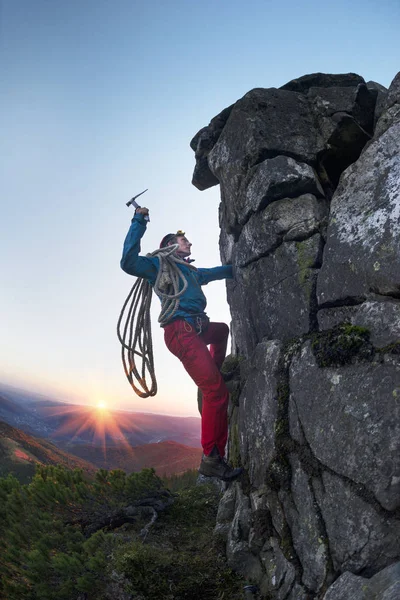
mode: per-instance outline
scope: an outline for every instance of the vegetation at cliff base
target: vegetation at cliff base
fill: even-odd
[[[145,600],[201,600],[242,600],[243,581],[227,567],[224,553],[225,549],[221,542],[214,539],[212,533],[215,523],[218,498],[218,494],[212,486],[202,485],[184,490],[177,496],[174,504],[160,519],[149,535],[148,544],[144,545],[137,542],[123,548],[117,553],[116,566],[118,570],[129,582],[127,588],[132,594],[132,598],[141,598]]]
[[[30,484],[23,485],[11,475],[0,479],[0,532],[1,548],[0,571],[0,598],[6,600],[107,600],[119,596],[134,600],[178,600],[240,598],[242,583],[227,567],[223,554],[212,536],[219,496],[213,486],[192,486],[193,475],[185,478],[184,489],[172,495],[151,468],[127,476],[123,471],[98,471],[93,479],[88,480],[80,470],[71,471],[60,467],[39,467]],[[159,518],[149,528],[150,516],[157,513]]]

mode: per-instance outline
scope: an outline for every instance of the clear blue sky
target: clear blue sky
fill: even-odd
[[[149,187],[143,200],[151,211],[151,223],[142,245],[143,253],[154,250],[165,233],[182,227],[192,243],[197,266],[218,265],[218,187],[201,193],[190,184],[195,159],[188,143],[194,134],[220,111],[254,87],[278,87],[293,78],[312,72],[354,72],[388,86],[399,68],[399,42],[400,10],[398,0],[323,3],[317,2],[242,0],[164,0],[0,0],[1,120],[1,183],[0,256],[2,289],[0,299],[0,381],[56,395],[63,399],[93,403],[104,400],[115,407],[196,416],[196,389],[179,363],[164,347],[156,321],[158,299],[154,299],[155,358],[160,391],[155,398],[143,401],[133,395],[123,373],[115,327],[121,305],[134,280],[119,269],[122,244],[132,216],[124,203],[133,195]],[[224,282],[216,282],[205,288],[209,302],[208,312],[212,319],[229,321]]]

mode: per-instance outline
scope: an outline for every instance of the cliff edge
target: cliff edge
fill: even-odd
[[[225,537],[229,564],[259,586],[260,597],[281,600],[396,600],[400,594],[400,72],[388,90],[355,74],[335,75],[316,73],[292,81],[279,89],[254,89],[211,120],[190,142],[197,160],[192,183],[201,190],[220,183],[220,246],[222,261],[234,264],[235,280],[227,285],[232,318],[233,359],[230,368],[236,368],[231,387],[229,454],[232,461],[245,467],[244,478],[228,488],[220,504],[216,534]]]

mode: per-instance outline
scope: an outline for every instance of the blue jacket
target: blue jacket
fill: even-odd
[[[193,323],[195,317],[203,315],[206,307],[207,301],[201,287],[214,280],[229,279],[233,277],[231,265],[220,266],[213,268],[200,268],[195,270],[185,265],[178,265],[188,282],[188,287],[184,293],[180,298],[180,303],[178,311],[174,314],[174,319],[183,318]],[[121,268],[128,274],[147,279],[153,287],[159,267],[159,259],[156,257],[151,257],[139,256],[140,248],[140,241],[146,230],[147,223],[142,214],[135,214],[132,223],[125,240],[121,262]]]

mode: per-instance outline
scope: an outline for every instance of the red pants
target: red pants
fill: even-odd
[[[208,455],[216,445],[220,455],[224,457],[227,438],[227,410],[229,398],[229,392],[221,375],[220,369],[225,358],[229,328],[225,323],[214,323],[210,322],[205,332],[198,335],[195,329],[186,320],[178,319],[164,327],[164,334],[165,342],[169,350],[180,359],[186,370],[203,394],[202,415],[202,431],[201,438],[204,454]]]

